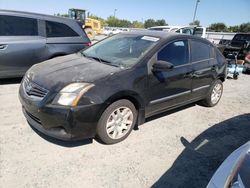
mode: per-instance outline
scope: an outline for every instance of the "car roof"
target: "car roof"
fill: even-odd
[[[162,29],[167,28],[165,29],[170,28],[177,28],[178,27],[179,28],[181,26],[173,26],[170,25],[166,26],[157,26],[149,27],[153,29],[154,28],[164,28]]]
[[[73,19],[62,17],[50,15],[43,14],[39,13],[35,13],[22,11],[10,10],[6,10],[0,9],[0,14],[12,16],[20,16],[33,18],[40,19],[58,20],[65,21],[74,21]]]
[[[211,44],[212,44],[211,42],[206,39],[196,36],[184,34],[181,34],[173,32],[156,31],[152,30],[144,30],[140,31],[133,31],[121,33],[120,35],[142,35],[154,37],[159,38],[165,40],[179,38],[189,39],[193,39],[205,42]]]

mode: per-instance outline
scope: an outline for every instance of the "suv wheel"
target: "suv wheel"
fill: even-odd
[[[97,137],[104,143],[108,144],[112,144],[120,142],[128,137],[135,125],[137,118],[137,112],[134,106],[130,101],[124,99],[115,102],[110,105],[103,113],[98,123],[97,130]]]
[[[210,107],[211,107],[215,106],[220,100],[221,97],[223,92],[223,85],[221,80],[216,80],[213,84],[208,93],[207,97],[200,102],[205,106]]]

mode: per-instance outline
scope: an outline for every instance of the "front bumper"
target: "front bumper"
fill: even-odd
[[[23,113],[27,120],[30,125],[37,130],[48,136],[61,140],[69,141],[70,140],[80,140],[88,138],[93,138],[96,134],[96,126],[101,114],[102,104],[93,104],[76,107],[75,108],[65,107],[48,104],[44,101],[49,100],[45,97],[42,101],[32,99],[24,92],[22,87],[20,87],[19,94],[19,99],[22,105]]]

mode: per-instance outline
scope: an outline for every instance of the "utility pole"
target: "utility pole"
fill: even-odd
[[[114,9],[114,17],[116,17],[116,13],[117,9]]]
[[[201,0],[197,0],[196,3],[194,14],[193,19],[193,23],[195,21],[196,15],[198,4],[200,1]]]

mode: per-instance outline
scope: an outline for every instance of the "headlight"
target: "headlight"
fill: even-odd
[[[72,83],[62,89],[57,95],[53,101],[52,104],[57,104],[65,106],[73,106],[71,107],[77,106],[78,103],[81,97],[90,89],[94,86],[94,84],[86,83]]]

